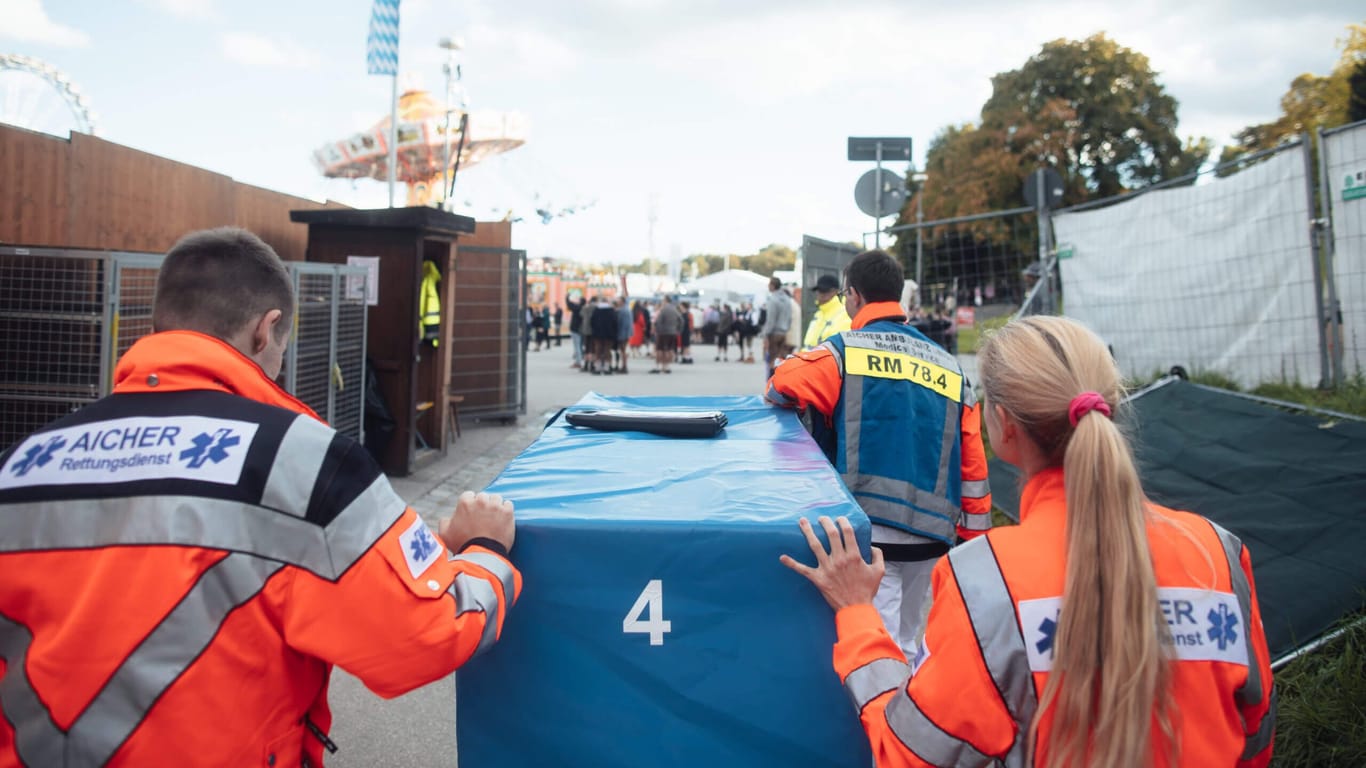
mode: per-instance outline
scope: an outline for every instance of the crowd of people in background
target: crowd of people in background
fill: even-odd
[[[669,373],[673,364],[694,364],[693,346],[714,346],[714,361],[755,363],[755,340],[769,322],[767,304],[715,302],[704,308],[689,300],[678,300],[670,295],[654,301],[624,299],[600,294],[584,297],[571,295],[563,305],[528,306],[524,311],[524,343],[529,352],[562,345],[564,335],[569,337],[572,349],[571,367],[594,375],[629,374],[629,359],[652,359],[656,365],[650,372]],[[796,318],[795,301],[786,289],[781,290],[793,304],[789,316]],[[796,346],[784,348],[783,355],[792,351]],[[659,321],[662,314],[665,320],[662,326]]]
[[[813,288],[815,315],[802,319],[797,300],[789,287],[776,283],[762,302],[727,302],[716,300],[706,304],[678,297],[632,300],[601,293],[586,295],[572,293],[562,305],[547,302],[524,308],[524,342],[529,352],[561,346],[566,335],[573,346],[572,367],[596,375],[628,373],[631,357],[655,362],[650,372],[669,373],[673,364],[693,364],[693,346],[714,346],[714,361],[748,363],[756,362],[756,340],[770,376],[775,362],[799,350],[808,350],[849,327],[850,318],[844,310],[844,298],[834,275],[824,275]],[[935,295],[933,307],[911,306],[908,319],[913,326],[953,355],[957,353],[957,327],[953,317],[958,300],[951,291]],[[663,335],[671,337],[671,348],[660,350],[657,317],[667,305],[682,321],[675,331],[667,324]]]

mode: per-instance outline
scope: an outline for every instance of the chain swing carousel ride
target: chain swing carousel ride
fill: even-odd
[[[527,122],[522,114],[491,111],[464,111],[453,107],[449,118],[443,105],[425,90],[407,90],[399,99],[395,145],[397,149],[395,181],[407,184],[407,206],[444,206],[456,173],[489,158],[520,147],[526,142]],[[314,151],[314,164],[325,177],[332,178],[388,180],[389,118],[385,117],[370,128],[343,139],[328,143]]]

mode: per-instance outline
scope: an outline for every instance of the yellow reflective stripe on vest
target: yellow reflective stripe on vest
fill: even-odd
[[[911,381],[957,403],[962,400],[962,375],[931,362],[904,353],[846,345],[845,354],[845,369],[847,373],[871,377]]]

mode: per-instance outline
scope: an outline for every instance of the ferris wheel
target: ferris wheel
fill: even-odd
[[[6,123],[28,129],[63,137],[74,131],[95,135],[97,131],[95,115],[89,108],[85,97],[70,79],[54,67],[38,59],[16,54],[0,54],[0,123]]]

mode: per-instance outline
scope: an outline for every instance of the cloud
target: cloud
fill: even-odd
[[[0,37],[64,47],[83,47],[89,44],[91,37],[84,31],[52,21],[48,16],[40,0],[0,0],[0,16],[4,21],[0,26]]]
[[[253,66],[278,69],[292,69],[315,70],[320,68],[322,59],[318,54],[287,41],[275,40],[263,36],[245,33],[228,33],[223,35],[220,41],[222,51],[229,60]]]
[[[217,19],[220,15],[214,0],[141,0],[145,4],[154,7],[178,17],[189,19]]]
[[[496,51],[515,65],[521,72],[543,76],[562,75],[578,66],[581,60],[579,52],[559,38],[534,29],[515,26],[501,26],[478,23],[471,27],[468,35],[471,56],[477,52],[485,55]]]

